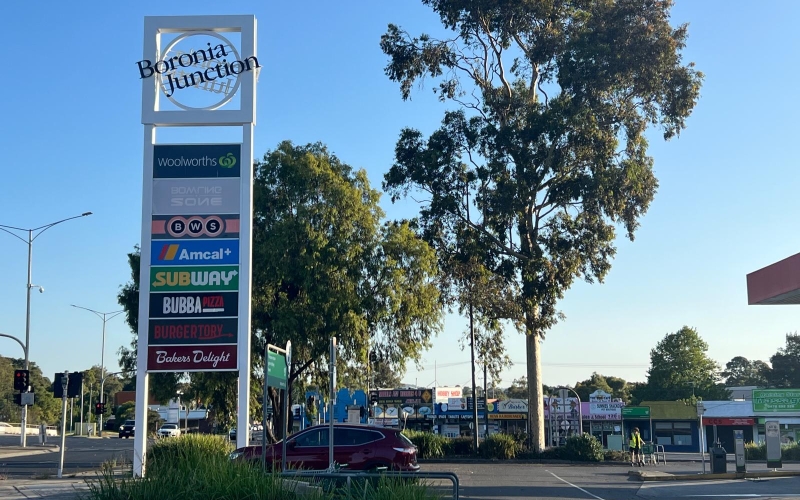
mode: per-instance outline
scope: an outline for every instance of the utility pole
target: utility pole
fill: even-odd
[[[66,426],[67,405],[68,385],[68,380],[69,372],[65,371],[61,380],[63,389],[62,402],[61,436],[61,446],[58,473],[57,477],[61,480],[63,471],[64,463],[65,448]]]

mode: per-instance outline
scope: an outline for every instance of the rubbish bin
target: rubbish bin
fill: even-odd
[[[727,462],[726,451],[722,446],[717,446],[710,449],[711,459],[711,473],[714,474],[727,473]]]

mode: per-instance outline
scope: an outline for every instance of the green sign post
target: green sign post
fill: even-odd
[[[629,418],[628,419],[634,418],[649,419],[651,416],[650,407],[646,406],[639,407],[623,407],[621,413],[623,419]]]
[[[800,389],[757,389],[753,390],[752,403],[754,412],[800,412]]]
[[[288,376],[286,358],[284,354],[269,350],[268,353],[267,385],[279,389],[286,389]]]

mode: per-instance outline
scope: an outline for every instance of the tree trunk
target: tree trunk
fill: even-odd
[[[541,374],[541,337],[537,330],[528,326],[526,333],[526,354],[528,389],[528,437],[531,450],[538,453],[544,449],[545,443],[543,397]]]

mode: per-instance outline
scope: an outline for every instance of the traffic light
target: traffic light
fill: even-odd
[[[378,400],[378,396],[377,392],[372,392],[374,393],[370,393],[370,403],[373,405],[377,404]]]
[[[28,389],[30,384],[29,381],[29,370],[15,370],[14,375],[14,390],[26,392]]]
[[[104,403],[99,402],[95,404],[95,412],[94,410],[95,415],[102,415],[105,411],[105,407]]]

